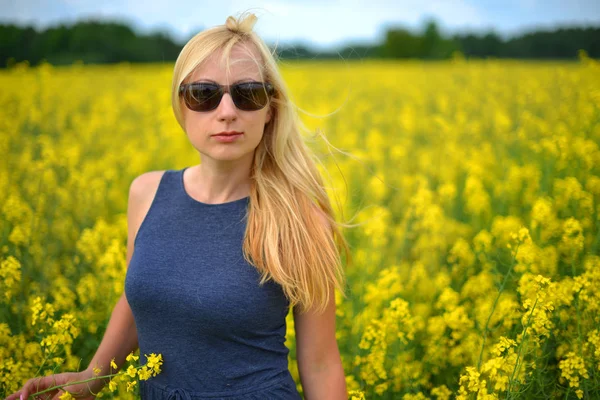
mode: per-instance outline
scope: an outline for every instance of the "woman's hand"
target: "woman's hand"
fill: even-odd
[[[64,385],[70,382],[74,382],[86,380],[94,377],[93,372],[88,370],[80,372],[68,372],[59,374],[33,378],[27,381],[23,387],[18,391],[8,396],[5,400],[17,400],[21,399],[25,400],[34,393],[42,391],[58,385]],[[31,398],[31,399],[56,400],[66,391],[70,392],[73,397],[77,399],[88,400],[94,400],[97,393],[103,388],[104,384],[103,379],[98,379],[87,382],[74,384],[53,390]]]

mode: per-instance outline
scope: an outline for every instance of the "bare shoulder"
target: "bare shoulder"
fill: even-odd
[[[133,244],[138,231],[149,210],[155,196],[162,177],[166,171],[161,171],[150,171],[137,176],[132,182],[130,186],[129,193],[127,214],[128,234],[127,249],[128,247],[127,265],[133,252]]]
[[[131,182],[129,195],[131,200],[133,200],[137,203],[144,203],[149,200],[151,202],[158,188],[161,179],[165,171],[149,171],[138,176]]]

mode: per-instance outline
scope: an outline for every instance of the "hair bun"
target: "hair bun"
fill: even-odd
[[[235,33],[243,34],[247,34],[251,32],[258,18],[252,13],[250,13],[246,15],[243,14],[237,19],[232,16],[229,16],[226,21],[226,28]]]

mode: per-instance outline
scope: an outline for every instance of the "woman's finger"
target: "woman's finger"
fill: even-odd
[[[11,394],[4,399],[6,400],[15,400],[19,399],[20,396],[22,392],[22,389],[20,389],[20,390],[16,392]]]
[[[22,392],[23,400],[27,400],[30,395],[34,393],[47,389],[54,381],[52,374],[51,376],[39,377],[31,379],[24,385]],[[52,397],[45,393],[46,396],[41,395],[36,397],[41,400],[45,400]]]

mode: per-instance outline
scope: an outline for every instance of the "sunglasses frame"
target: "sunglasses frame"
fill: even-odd
[[[267,82],[252,81],[240,82],[230,85],[223,85],[213,82],[196,81],[198,82],[181,83],[179,87],[179,95],[182,96],[186,107],[192,111],[199,112],[206,112],[215,110],[220,104],[225,93],[229,93],[236,108],[243,111],[257,111],[263,109],[268,103],[268,102],[262,107],[254,109],[245,109],[239,107],[236,100],[237,96],[232,95],[232,88],[249,83],[262,85],[263,89],[265,89],[267,94],[267,98],[269,98],[275,93],[274,87],[271,83]],[[184,95],[185,92],[190,86],[204,84],[215,86],[219,88],[218,96],[219,100],[213,108],[202,110],[195,110],[190,107]]]

